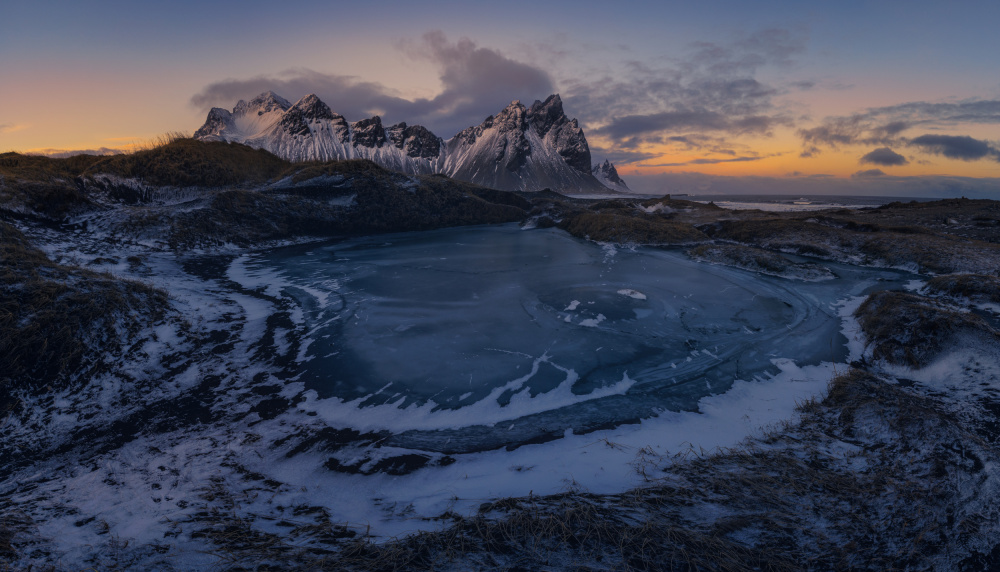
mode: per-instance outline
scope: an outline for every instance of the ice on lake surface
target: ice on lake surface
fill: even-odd
[[[388,235],[284,249],[238,259],[229,273],[252,286],[266,283],[267,293],[289,301],[305,326],[295,374],[311,390],[310,399],[299,405],[334,426],[390,432],[389,445],[445,453],[462,453],[544,441],[637,421],[665,411],[696,410],[701,397],[727,392],[735,380],[763,379],[777,371],[772,360],[793,357],[799,365],[844,361],[847,353],[835,302],[877,288],[900,287],[913,276],[900,272],[826,263],[839,278],[818,283],[789,280],[689,260],[681,250],[611,247],[573,238],[557,230],[524,230],[507,225]]]

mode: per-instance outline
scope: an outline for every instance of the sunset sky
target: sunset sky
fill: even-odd
[[[292,101],[312,92],[352,122],[379,113],[384,121],[423,124],[445,139],[517,99],[529,103],[558,91],[568,115],[581,120],[596,162],[611,159],[632,188],[643,191],[738,192],[899,192],[1000,196],[1000,2],[838,1],[824,8],[793,1],[615,2],[357,2],[199,2],[49,1],[6,3],[0,22],[0,151],[55,153],[62,151],[124,149],[170,131],[194,132],[211,106],[228,107],[270,89]]]

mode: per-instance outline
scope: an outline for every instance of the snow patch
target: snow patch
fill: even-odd
[[[646,300],[647,296],[639,291],[632,289],[621,289],[617,291],[618,294],[639,300]]]

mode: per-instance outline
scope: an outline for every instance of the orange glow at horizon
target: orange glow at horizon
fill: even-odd
[[[639,176],[669,173],[699,173],[718,176],[803,177],[821,175],[847,179],[860,172],[878,169],[886,175],[903,177],[945,175],[968,177],[1000,177],[1000,162],[987,158],[979,160],[965,161],[925,153],[911,147],[899,146],[892,149],[908,160],[906,165],[886,166],[861,162],[861,157],[878,146],[871,145],[821,149],[810,156],[802,157],[802,143],[796,135],[787,133],[768,138],[741,141],[748,149],[733,156],[717,153],[699,153],[666,145],[648,145],[634,150],[654,157],[631,163],[623,162],[615,167],[621,176]],[[738,157],[748,160],[731,160]]]

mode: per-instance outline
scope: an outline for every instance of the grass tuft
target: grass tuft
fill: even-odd
[[[0,324],[0,403],[13,404],[15,392],[20,390],[39,391],[66,386],[78,373],[99,371],[103,366],[103,357],[117,355],[130,336],[163,316],[168,301],[165,294],[141,283],[117,279],[83,269],[55,264],[30,244],[23,234],[10,224],[0,222]]]
[[[960,336],[996,341],[1000,340],[1000,335],[979,316],[949,308],[922,296],[894,291],[882,291],[871,294],[859,307],[855,314],[871,348],[873,358],[894,364],[917,368],[924,367],[945,350],[954,345]]]
[[[579,212],[566,218],[559,226],[574,236],[591,240],[612,242],[621,244],[664,245],[690,244],[709,240],[706,235],[689,224],[671,221],[655,216],[625,215],[612,212]]]

